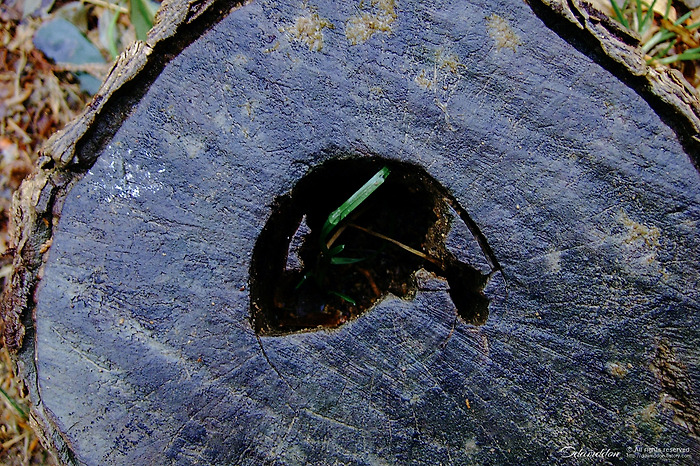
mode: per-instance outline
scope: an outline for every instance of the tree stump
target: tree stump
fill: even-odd
[[[432,464],[567,463],[582,456],[632,464],[659,448],[661,457],[687,464],[698,462],[700,347],[700,182],[698,174],[698,101],[676,73],[646,67],[635,39],[584,3],[543,0],[529,2],[478,1],[262,2],[171,2],[165,5],[147,44],[139,43],[123,56],[84,116],[51,142],[35,178],[24,184],[15,201],[15,269],[4,300],[5,344],[15,350],[33,401],[32,417],[63,462],[81,464]],[[382,165],[390,168],[385,209],[407,229],[419,218],[430,219],[412,247],[435,250],[466,271],[453,280],[426,264],[412,263],[402,291],[381,291],[363,312],[325,328],[284,326],[276,311],[275,285],[294,254],[308,214],[308,230],[318,232],[323,209],[332,209]],[[435,230],[443,243],[427,241]],[[367,274],[377,283],[381,269]]]

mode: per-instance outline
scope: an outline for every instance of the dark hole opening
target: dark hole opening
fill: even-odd
[[[482,292],[488,278],[470,265],[458,261],[445,247],[444,240],[452,222],[448,204],[462,217],[466,215],[446,191],[422,169],[408,164],[372,159],[356,160],[332,160],[314,169],[299,182],[292,192],[277,199],[271,217],[257,240],[251,264],[250,285],[253,324],[258,335],[278,335],[320,328],[334,328],[363,313],[390,293],[409,300],[416,294],[415,272],[423,268],[447,280],[452,300],[460,317],[469,324],[480,325],[485,323],[488,313],[488,300]],[[384,183],[365,200],[337,229],[341,231],[333,245],[344,245],[342,256],[360,261],[347,264],[329,264],[321,254],[320,232],[330,213],[342,204],[384,165],[392,171]],[[430,260],[408,251],[396,242],[426,254]],[[393,239],[380,238],[371,232]]]

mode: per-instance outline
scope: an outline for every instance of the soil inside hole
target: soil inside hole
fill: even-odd
[[[257,241],[251,267],[251,299],[254,328],[259,335],[277,335],[321,328],[334,328],[363,313],[389,293],[410,300],[416,293],[415,272],[423,268],[447,279],[452,299],[458,313],[466,322],[478,325],[485,323],[488,312],[488,299],[482,294],[487,278],[473,267],[458,261],[445,249],[444,240],[452,222],[447,207],[448,202],[457,212],[461,210],[438,183],[420,168],[406,164],[376,160],[334,160],[315,169],[300,181],[291,193],[278,199],[270,219]],[[327,217],[383,166],[392,170],[386,181],[338,226],[339,233],[332,246],[345,245],[340,256],[362,260],[349,264],[331,264],[321,253],[320,233]],[[389,241],[378,237],[370,232],[378,233],[428,255],[430,260],[420,257]]]

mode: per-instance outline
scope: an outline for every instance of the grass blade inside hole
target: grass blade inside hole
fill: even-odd
[[[321,252],[316,269],[305,274],[295,288],[299,289],[308,278],[314,277],[318,285],[322,288],[327,265],[348,265],[363,261],[365,258],[340,257],[339,255],[346,247],[342,244],[332,248],[333,243],[344,230],[344,226],[335,230],[344,220],[374,192],[379,188],[390,174],[390,169],[386,166],[381,169],[339,207],[330,214],[323,226],[320,236],[320,248]],[[340,292],[329,290],[328,292],[354,305],[356,304],[355,300]]]
[[[384,166],[334,211],[330,213],[323,226],[319,239],[320,253],[313,269],[305,273],[294,289],[298,289],[310,278],[314,278],[318,287],[324,290],[327,271],[330,265],[349,265],[359,263],[369,258],[361,257],[357,258],[340,256],[339,254],[345,250],[345,244],[333,245],[340,235],[349,227],[359,230],[400,247],[406,251],[435,264],[441,266],[438,260],[387,236],[377,233],[353,223],[349,218],[364,201],[381,186],[390,174],[390,169]],[[346,294],[333,290],[326,289],[325,293],[339,297],[345,301],[355,305],[356,301]]]
[[[389,168],[385,166],[381,169],[337,209],[330,214],[323,227],[320,237],[321,249],[324,253],[328,254],[333,241],[338,235],[329,238],[330,233],[377,189],[381,186],[390,173]]]

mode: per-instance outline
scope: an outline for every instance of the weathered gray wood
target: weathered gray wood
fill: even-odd
[[[125,115],[118,103],[135,89],[123,86],[72,135],[54,144],[42,171],[24,190],[18,202],[18,259],[9,308],[17,317],[33,308],[28,297],[39,274],[34,325],[21,353],[35,401],[34,415],[65,460],[92,464],[301,463],[566,463],[569,451],[628,453],[637,447],[688,448],[680,463],[698,461],[699,259],[700,181],[697,170],[697,102],[667,73],[643,68],[632,42],[619,40],[585,7],[573,12],[560,3],[526,5],[519,2],[403,2],[286,4],[260,1],[233,11],[178,55],[154,72],[154,53],[136,52],[134,77],[153,76],[153,81]],[[420,290],[411,302],[389,297],[369,312],[336,330],[257,338],[250,323],[249,266],[255,241],[272,212],[274,199],[290,190],[310,168],[339,156],[362,158],[372,155],[421,166],[450,192],[479,228],[499,263],[507,294],[492,293],[488,321],[480,327],[457,320],[447,292],[437,287]],[[598,41],[610,58],[601,58],[590,47]]]

